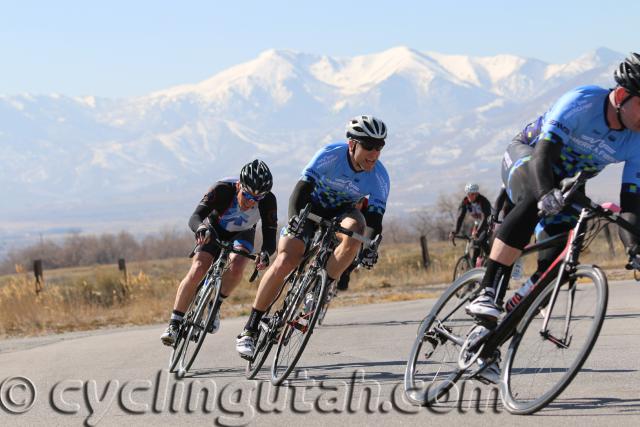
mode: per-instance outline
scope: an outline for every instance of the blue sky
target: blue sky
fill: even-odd
[[[103,2],[59,0],[47,2],[28,0],[14,1],[0,0],[0,94],[47,93],[117,97],[140,95],[177,84],[197,82],[233,65],[253,59],[262,51],[274,48],[337,56],[351,56],[378,52],[398,45],[445,53],[475,55],[515,54],[557,63],[568,61],[598,47],[607,47],[623,53],[640,49],[637,19],[640,14],[640,2],[615,3],[607,12],[602,0],[521,2],[515,1],[351,1],[220,1],[112,0]]]

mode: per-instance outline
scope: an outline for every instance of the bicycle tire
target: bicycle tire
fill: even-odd
[[[318,319],[317,324],[321,326],[323,323],[330,304],[333,299],[337,296],[337,284],[334,280],[327,290],[327,294],[325,299],[325,303],[322,305]]]
[[[201,287],[197,294],[198,300],[192,321],[190,322],[188,332],[185,338],[182,358],[180,364],[180,372],[187,373],[192,366],[197,356],[208,333],[207,328],[212,318],[215,314],[215,310],[209,310],[206,316],[203,315],[208,308],[209,300],[214,302],[218,299],[221,287],[221,279],[218,277],[210,279],[215,281],[213,285]],[[198,334],[194,342],[192,339],[194,334]],[[190,346],[193,352],[189,354]]]
[[[288,310],[289,314],[284,320],[284,326],[279,338],[277,347],[271,369],[271,381],[273,385],[280,385],[284,382],[295,367],[305,348],[312,334],[323,304],[325,299],[327,280],[326,270],[322,269],[318,271],[308,271],[304,276],[302,281],[308,280],[307,284],[303,284],[302,291],[291,304],[294,304],[291,310]],[[291,354],[288,350],[285,355],[285,349],[288,348],[292,337],[297,330],[302,332],[302,339],[298,348],[293,350],[293,354],[292,358],[286,357]],[[313,292],[312,306],[303,308],[304,313],[299,309],[304,299],[309,292]],[[301,331],[298,320],[303,319],[311,313],[312,313]]]
[[[412,403],[420,405],[430,405],[438,402],[464,373],[458,364],[458,357],[461,347],[437,330],[445,330],[464,341],[469,330],[475,326],[475,322],[464,310],[464,306],[476,297],[480,290],[480,283],[485,272],[484,268],[476,268],[468,271],[456,280],[440,297],[420,325],[407,362],[404,378],[405,395]],[[471,291],[464,293],[462,298],[458,298],[459,290],[470,287]],[[443,372],[441,366],[450,367],[450,371]],[[429,352],[425,353],[423,347],[429,345]],[[440,356],[439,349],[445,350]],[[424,360],[420,359],[424,353]]]
[[[454,267],[453,276],[452,282],[454,281],[464,273],[472,268],[470,258],[466,255],[462,255],[457,261]]]
[[[247,379],[254,379],[264,364],[273,346],[277,341],[277,331],[281,326],[281,320],[282,316],[286,315],[286,307],[283,307],[278,313],[278,310],[270,320],[269,325],[269,329],[265,331],[261,326],[258,330],[258,335],[256,338],[254,357],[248,361],[245,370],[245,375]],[[281,289],[288,287],[293,290],[295,283],[295,279],[299,276],[295,270],[287,276]],[[290,297],[288,293],[285,302]],[[266,338],[270,341],[265,342]]]
[[[574,276],[576,280],[573,286],[567,286],[571,281],[563,283],[560,289],[550,317],[548,330],[552,332],[560,330],[562,336],[567,325],[565,321],[568,310],[572,336],[566,348],[540,335],[540,327],[543,317],[540,313],[540,308],[546,306],[554,286],[550,285],[537,298],[519,323],[509,346],[501,382],[502,399],[505,407],[510,413],[521,415],[531,414],[542,409],[555,399],[572,381],[588,357],[598,337],[606,312],[608,297],[608,288],[606,276],[598,267],[593,266],[579,265]],[[554,365],[546,367],[544,363],[536,369],[537,362],[532,362],[537,355],[544,359],[560,356]],[[573,350],[569,351],[577,335],[584,332],[584,343]],[[558,367],[560,361],[567,361],[571,364],[564,370]],[[526,393],[525,387],[535,389]],[[523,354],[524,362],[517,356]],[[596,298],[592,303],[588,298]],[[593,289],[588,285],[593,283]]]
[[[183,321],[180,325],[176,340],[172,347],[172,351],[170,355],[169,362],[169,373],[175,373],[182,356],[182,353],[184,349],[184,340],[186,336],[187,332],[187,321]],[[196,300],[192,300],[185,314],[184,318],[185,320],[190,318],[193,316],[194,302]]]
[[[254,379],[257,374],[259,373],[273,346],[272,332],[271,328],[265,331],[259,328],[255,346],[255,351],[253,360],[248,361],[245,370],[245,375],[247,379]]]

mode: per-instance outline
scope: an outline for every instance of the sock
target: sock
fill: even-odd
[[[493,260],[489,259],[487,263],[487,268],[481,284],[481,288],[492,288],[497,296],[496,300],[500,306],[506,292],[506,289],[511,272],[512,266],[505,265]]]
[[[219,310],[221,306],[224,301],[228,296],[224,295],[221,293],[220,292],[218,299],[215,304],[214,309],[215,310]]]
[[[173,310],[170,319],[170,323],[178,324],[179,323],[182,321],[185,313],[177,310]]]
[[[263,314],[264,316],[265,311],[258,310],[254,308],[252,308],[252,310],[244,329],[247,331],[252,332],[252,333],[257,331],[259,326],[259,323],[262,318]]]

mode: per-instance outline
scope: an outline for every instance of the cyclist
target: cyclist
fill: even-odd
[[[257,221],[260,219],[263,239],[262,247],[256,262],[256,268],[263,271],[269,264],[269,256],[275,251],[277,227],[277,199],[271,191],[273,178],[268,166],[262,161],[256,159],[242,167],[239,178],[227,178],[217,182],[204,196],[189,219],[189,226],[194,232],[197,245],[191,267],[179,286],[169,324],[161,339],[165,345],[173,345],[177,337],[179,326],[191,300],[194,296],[198,285],[221,250],[212,241],[216,239],[233,242],[236,249],[244,250],[248,253],[252,252]],[[248,259],[233,253],[230,257],[229,268],[224,274],[219,298],[216,302],[217,315],[207,330],[211,333],[218,332],[220,323],[219,309],[224,299],[228,297],[239,283]]]
[[[301,261],[306,245],[313,236],[316,224],[308,220],[300,232],[294,233],[299,224],[298,213],[310,202],[312,212],[326,218],[340,217],[342,227],[363,234],[366,225],[370,230],[372,238],[382,232],[382,221],[389,192],[389,178],[386,170],[378,159],[385,144],[388,129],[382,121],[372,116],[362,115],[349,120],[346,129],[347,141],[330,144],[318,151],[302,172],[302,176],[295,187],[289,201],[289,224],[282,229],[277,257],[262,278],[249,318],[242,333],[238,336],[236,347],[241,356],[250,356],[254,350],[254,337],[262,317],[276,296],[286,277]],[[336,279],[353,261],[361,246],[359,241],[338,233],[336,236],[340,242],[327,262],[327,272],[330,280]],[[361,264],[370,268],[377,262],[377,252],[373,247],[362,251]],[[355,208],[355,204],[365,195],[369,195],[369,204],[364,214]]]
[[[474,229],[471,237],[478,242],[478,246],[474,248],[471,257],[471,265],[475,267],[477,259],[481,252],[489,254],[489,221],[492,212],[492,208],[491,204],[487,198],[479,193],[479,185],[475,183],[468,183],[465,187],[465,196],[459,206],[455,230],[451,231],[449,236],[452,241],[455,235],[459,233],[467,213],[475,220],[479,222]]]
[[[500,284],[510,273],[511,267],[529,240],[539,220],[538,211],[544,216],[542,225],[547,232],[554,234],[571,227],[575,222],[575,210],[565,208],[562,194],[558,187],[561,180],[582,171],[595,174],[611,163],[624,162],[620,199],[623,217],[637,226],[640,221],[640,55],[632,52],[613,73],[617,87],[606,89],[595,86],[582,86],[567,92],[543,115],[525,127],[508,148],[503,159],[503,178],[509,198],[515,205],[503,221],[494,241],[486,271],[481,284],[483,291],[467,308],[467,312],[491,326],[503,313],[500,306],[506,290]],[[635,237],[621,229],[620,237],[630,252],[632,265],[639,266]]]

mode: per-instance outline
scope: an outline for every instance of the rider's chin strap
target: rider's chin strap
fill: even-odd
[[[623,130],[627,129],[623,121],[622,120],[621,113],[621,109],[624,104],[632,98],[632,95],[627,95],[626,97],[620,104],[616,105],[616,115],[619,122],[622,128],[622,129],[619,130]]]

